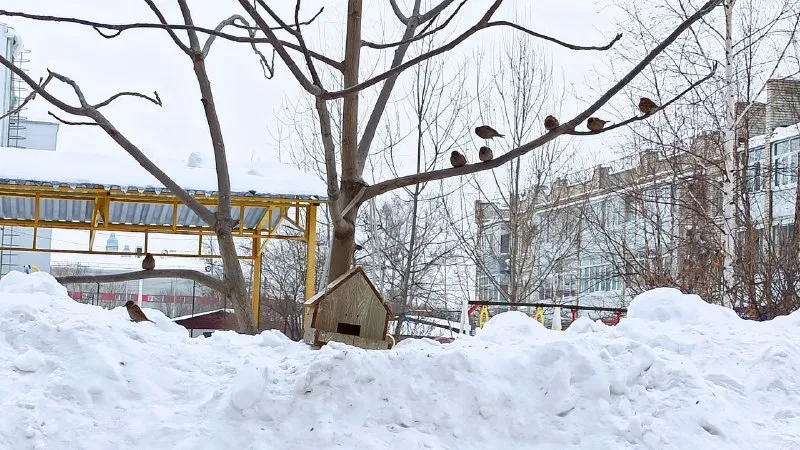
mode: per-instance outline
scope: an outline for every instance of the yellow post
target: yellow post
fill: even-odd
[[[317,204],[312,204],[306,208],[306,227],[307,261],[305,296],[306,301],[315,295],[315,279],[316,257],[316,222]]]
[[[537,307],[536,309],[535,316],[535,320],[539,321],[543,326],[544,324],[543,307]]]
[[[258,236],[253,239],[253,246],[252,250],[254,258],[253,262],[252,293],[253,293],[252,306],[255,320],[256,328],[260,330],[260,301],[261,279],[261,263],[262,259],[261,250],[261,240]]]
[[[480,328],[484,328],[482,327],[490,320],[490,316],[488,308],[485,304],[481,309],[479,316],[479,319],[478,324]]]

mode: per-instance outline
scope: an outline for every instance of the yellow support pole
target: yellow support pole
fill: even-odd
[[[316,224],[317,204],[312,204],[306,208],[306,220],[305,227],[307,250],[306,254],[307,258],[305,297],[306,301],[315,295],[315,279],[316,257]]]
[[[261,253],[261,239],[257,237],[253,239],[253,249],[252,253],[254,257],[252,284],[253,282],[252,293],[253,293],[252,306],[257,330],[260,330],[260,301],[262,260]]]
[[[481,309],[479,316],[478,324],[480,328],[483,328],[486,322],[490,321],[490,316],[488,308],[485,304]]]
[[[39,223],[40,209],[39,194],[36,194],[34,198],[34,223],[32,245],[32,247],[35,251],[37,248],[37,243]]]
[[[537,307],[535,314],[535,320],[539,321],[543,326],[544,324],[543,307]]]

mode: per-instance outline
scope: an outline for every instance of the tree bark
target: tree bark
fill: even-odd
[[[220,250],[220,255],[223,261],[223,279],[228,289],[228,295],[233,304],[240,332],[246,334],[258,334],[255,318],[253,312],[244,277],[243,272],[230,226],[217,227],[216,233]]]
[[[332,215],[331,219],[334,225],[334,238],[332,244],[329,264],[328,281],[331,282],[348,271],[352,265],[355,246],[355,223],[359,207],[357,198],[363,186],[362,174],[357,161],[358,135],[359,91],[346,94],[343,99],[343,106],[341,150],[342,177],[338,210],[343,212],[342,220]],[[362,6],[362,0],[349,0],[348,5],[344,69],[344,87],[348,88],[358,84],[360,57]],[[345,211],[346,206],[350,206],[349,210]],[[331,208],[332,213],[337,208]]]

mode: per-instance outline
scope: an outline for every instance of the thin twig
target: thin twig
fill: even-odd
[[[146,99],[147,100],[158,106],[163,106],[162,102],[157,91],[154,91],[154,98],[147,95],[136,92],[121,92],[113,95],[106,100],[91,107],[95,109],[99,109],[110,104],[110,103],[119,98],[124,96],[128,96]]]
[[[377,49],[384,49],[394,47],[405,44],[409,44],[419,40],[423,39],[436,33],[447,27],[452,20],[458,13],[460,10],[469,0],[462,0],[462,1],[448,18],[441,24],[435,28],[428,31],[426,31],[427,27],[419,34],[409,39],[401,40],[396,42],[381,44],[373,43],[368,41],[362,40],[362,46]],[[429,25],[433,23],[433,21],[429,21]]]
[[[33,90],[18,106],[10,110],[6,113],[0,116],[0,120],[10,116],[18,113],[23,110],[26,105],[36,97],[38,91]],[[39,87],[43,90],[46,86],[53,78],[52,74],[48,74],[48,77],[44,80],[40,77],[39,83]]]
[[[85,122],[69,121],[61,118],[49,110],[47,114],[54,118],[59,122],[66,125],[85,126],[100,126],[97,122]]]
[[[174,31],[179,30],[192,30],[209,35],[214,35],[233,42],[253,44],[274,42],[268,38],[255,38],[232,35],[228,33],[220,32],[208,28],[196,26],[189,26],[182,24],[148,23],[113,24],[97,22],[81,19],[67,17],[31,14],[4,10],[0,10],[0,16],[20,17],[32,20],[51,22],[76,24],[90,27],[94,29],[105,38],[109,39],[117,37],[124,31],[135,29],[150,29]],[[309,54],[314,58],[337,69],[342,71],[342,63],[312,50]],[[296,51],[300,51],[299,45],[275,38],[279,44]],[[100,30],[110,30],[116,33],[105,34]],[[272,27],[266,26],[270,29],[280,30],[280,27]],[[186,46],[179,40],[175,43],[179,43],[184,47]]]

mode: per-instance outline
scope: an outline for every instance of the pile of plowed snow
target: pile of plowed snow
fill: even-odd
[[[291,449],[314,448],[376,449],[624,449],[798,449],[800,429],[800,314],[763,323],[740,320],[734,313],[670,289],[658,289],[639,296],[630,307],[629,317],[613,328],[581,318],[564,332],[549,331],[523,314],[510,312],[493,317],[479,335],[444,344],[428,340],[409,340],[388,351],[368,351],[333,343],[317,351],[273,331],[250,337],[221,331],[208,338],[189,339],[186,331],[155,310],[144,310],[155,323],[131,323],[123,307],[111,310],[75,303],[52,277],[44,273],[12,273],[0,280],[0,449]]]

